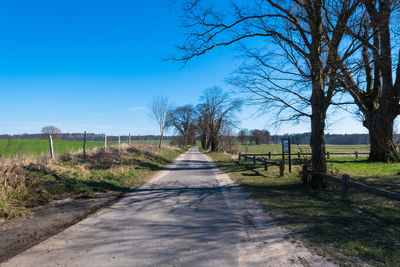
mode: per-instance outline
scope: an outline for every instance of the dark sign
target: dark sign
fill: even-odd
[[[289,147],[289,140],[282,140],[283,148],[283,152],[285,153],[289,153],[290,148]]]
[[[282,160],[284,165],[285,158],[285,154],[287,154],[288,155],[289,171],[291,174],[291,154],[290,139],[288,138],[284,138],[286,139],[282,139]]]

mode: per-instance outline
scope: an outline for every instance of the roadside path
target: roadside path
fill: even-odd
[[[333,264],[311,253],[300,244],[288,240],[289,232],[275,225],[256,203],[250,200],[240,187],[232,182],[208,157],[200,153],[194,148],[177,158],[177,160],[142,187],[128,194],[119,201],[0,265],[3,266],[176,266],[329,266]]]

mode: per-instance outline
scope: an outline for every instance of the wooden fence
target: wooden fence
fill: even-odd
[[[273,156],[282,156],[282,154],[280,154],[268,152],[268,153],[261,154],[249,153],[245,154],[239,153],[239,162],[240,162],[242,158],[246,161],[248,160],[252,160],[254,165],[255,165],[257,161],[262,162],[264,165],[265,170],[268,170],[268,165],[275,165],[280,166],[280,175],[283,176],[285,166],[285,162],[286,161],[282,160],[279,162],[274,161],[270,161]],[[326,155],[329,160],[330,156],[339,155],[354,155],[356,159],[358,159],[360,154],[361,155],[369,155],[369,153],[355,151],[354,153],[352,152],[326,152]],[[313,154],[309,153],[303,153],[297,152],[299,153],[294,153],[290,154],[292,160],[289,164],[289,170],[292,163],[297,161],[303,156],[310,156]],[[297,159],[293,157],[297,155]]]
[[[251,156],[248,154],[243,154],[239,153],[239,163],[243,157],[244,161],[251,160],[252,160],[254,165],[255,165],[257,161],[262,162],[265,170],[268,170],[268,165],[272,165],[279,166],[280,168],[280,176],[283,176],[284,174],[284,161],[281,160],[280,162],[272,161],[268,161],[266,157],[262,158],[257,158],[255,154],[252,154]]]
[[[360,155],[367,155],[368,157],[369,153],[367,152],[360,152],[356,151],[354,152],[326,152],[327,159],[330,159],[331,156],[340,155],[354,155],[356,159],[358,159]],[[282,153],[275,153],[267,152],[269,153],[260,154],[248,153],[244,154],[240,153],[238,154],[250,156],[252,157],[253,156],[267,157],[269,159],[270,159],[274,156],[282,156]],[[294,157],[301,158],[301,156],[310,156],[313,154],[309,153],[304,153],[299,152],[295,153],[291,153],[291,156]]]
[[[317,175],[321,175],[324,178],[332,182],[339,183],[342,185],[342,199],[348,200],[350,196],[350,193],[349,188],[352,187],[371,193],[377,195],[385,197],[396,200],[400,200],[400,194],[394,192],[381,189],[375,187],[351,180],[349,175],[345,174],[340,178],[330,175],[321,173],[317,173]]]
[[[400,200],[400,194],[395,192],[389,191],[382,189],[351,180],[349,175],[345,174],[340,178],[331,175],[320,173],[315,174],[320,175],[325,179],[329,181],[341,184],[342,188],[342,193],[341,195],[343,200],[348,200],[350,196],[350,186],[373,194],[385,197],[396,200]],[[262,162],[264,165],[264,169],[268,171],[268,165],[274,165],[280,167],[280,176],[284,176],[284,161],[282,160],[278,162],[274,161],[268,161],[266,157],[260,158],[255,157],[258,156],[264,156],[269,154],[243,154],[239,153],[239,163],[243,159],[245,162],[249,160],[253,161],[254,166],[257,162]]]

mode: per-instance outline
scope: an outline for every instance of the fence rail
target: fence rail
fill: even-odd
[[[349,175],[345,174],[340,178],[327,174],[320,173],[316,173],[316,175],[320,175],[327,180],[332,181],[330,182],[340,183],[342,187],[342,199],[348,200],[350,196],[349,188],[352,187],[374,194],[396,200],[400,200],[400,194],[395,192],[377,188],[369,185],[351,180]],[[246,161],[252,159],[254,166],[258,160],[258,162],[262,162],[264,165],[264,169],[268,171],[268,165],[274,165],[280,167],[280,176],[283,176],[284,172],[284,161],[282,160],[278,162],[274,161],[268,161],[266,157],[261,158],[257,158],[257,156],[264,156],[269,154],[243,154],[239,153],[239,162],[241,162],[242,158]]]
[[[341,155],[354,155],[356,159],[357,158],[361,155],[369,155],[369,152],[359,152],[357,151],[353,152],[326,152],[325,154],[329,160],[330,156]],[[238,153],[242,155],[253,156],[268,157],[268,159],[271,159],[272,156],[280,156],[283,154],[281,153],[273,153],[269,152],[267,153],[258,154],[256,153],[248,153],[244,154],[240,153]],[[293,157],[296,156],[299,158],[302,156],[312,156],[312,153],[306,153],[296,152],[298,153],[293,153],[289,154]]]
[[[268,165],[275,165],[280,166],[280,176],[283,176],[284,172],[285,164],[285,160],[281,160],[278,162],[274,161],[270,161],[272,156],[282,156],[282,154],[268,152],[268,153],[248,153],[244,154],[240,152],[238,157],[240,162],[242,158],[246,161],[248,160],[252,160],[254,165],[255,165],[257,161],[262,162],[264,165],[264,169],[268,171]],[[354,151],[356,152],[326,152],[326,155],[328,159],[329,159],[332,154],[332,156],[337,155],[354,155],[356,159],[358,159],[360,154],[361,155],[370,155],[368,154],[370,153]],[[298,152],[296,153],[292,153],[290,154],[291,158],[289,164],[289,171],[292,162],[298,162],[302,155],[305,156],[310,156],[313,154],[309,153],[302,153]],[[297,159],[292,157],[297,155]]]
[[[385,197],[396,200],[400,200],[400,194],[395,192],[377,188],[372,186],[351,180],[349,175],[345,174],[340,178],[330,175],[321,173],[317,173],[317,175],[320,175],[331,182],[340,183],[342,184],[342,198],[345,199],[349,199],[349,188],[352,187],[357,188],[361,190],[366,191],[373,194]]]
[[[252,160],[254,165],[255,165],[257,161],[262,162],[264,165],[264,169],[267,170],[268,170],[268,165],[272,165],[279,166],[280,168],[280,176],[283,176],[284,174],[284,161],[277,162],[275,161],[266,161],[268,160],[264,157],[265,158],[257,158],[254,154],[250,156],[249,154],[243,154],[239,153],[239,161],[240,163],[242,156],[245,161],[250,160]]]

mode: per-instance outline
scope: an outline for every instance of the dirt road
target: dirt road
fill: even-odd
[[[251,201],[238,185],[234,184],[227,175],[220,171],[210,159],[192,148],[190,151],[182,155],[170,166],[155,177],[151,181],[110,206],[2,264],[2,266],[172,266],[329,266],[333,264],[309,252],[306,248],[287,239],[289,233],[273,223],[269,216],[264,213],[258,205]]]

